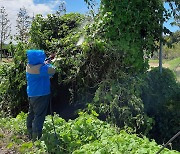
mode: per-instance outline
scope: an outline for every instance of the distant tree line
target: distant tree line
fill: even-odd
[[[27,43],[29,38],[29,31],[34,17],[29,16],[29,15],[26,8],[24,7],[20,8],[18,14],[17,13],[16,26],[16,33],[13,37],[11,34],[11,30],[12,26],[9,19],[8,14],[4,6],[3,5],[0,9],[0,61],[1,61],[3,56],[6,57],[11,56],[14,54],[9,52],[11,52],[12,51],[4,47],[8,44],[7,42],[9,41],[11,46],[12,42],[12,41],[19,42]],[[64,1],[60,2],[58,9],[56,12],[56,14],[60,16],[66,13],[66,7]]]

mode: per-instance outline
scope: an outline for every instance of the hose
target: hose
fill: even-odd
[[[54,122],[54,117],[53,119],[54,115],[53,117],[52,103],[51,98],[50,96],[50,110],[51,116],[53,127],[54,133],[56,140],[57,143],[60,143],[57,135]]]
[[[180,135],[180,131],[176,134],[164,145],[156,154],[158,154],[171,142]]]
[[[52,108],[52,104],[51,97],[50,98],[50,110],[51,116],[53,127],[54,135],[56,140],[56,144],[58,148],[62,149],[63,151],[67,151],[67,150],[60,146],[60,141],[57,135],[57,134],[54,121],[54,117]]]

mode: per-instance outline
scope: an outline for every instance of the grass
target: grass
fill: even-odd
[[[169,68],[174,71],[177,77],[177,79],[180,83],[180,57],[175,59],[174,59],[167,62],[169,64]]]
[[[148,61],[151,63],[159,63],[159,60],[157,59],[152,59]]]
[[[169,64],[169,68],[172,70],[176,70],[178,66],[179,68],[180,66],[180,57],[175,59],[174,59],[167,62]]]

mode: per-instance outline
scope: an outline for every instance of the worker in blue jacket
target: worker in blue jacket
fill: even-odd
[[[55,68],[49,63],[49,59],[48,61],[45,60],[46,56],[43,50],[27,50],[27,55],[28,63],[26,67],[27,88],[27,92],[29,100],[29,107],[27,119],[27,128],[29,135],[30,138],[34,140],[39,139],[41,138],[43,125],[49,104],[50,100],[50,77],[54,75],[55,71]]]

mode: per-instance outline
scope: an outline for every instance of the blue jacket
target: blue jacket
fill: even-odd
[[[50,78],[55,72],[55,70],[52,65],[44,63],[46,56],[43,50],[27,50],[27,55],[28,63],[26,67],[27,88],[27,91],[28,97],[41,96],[50,94]]]

